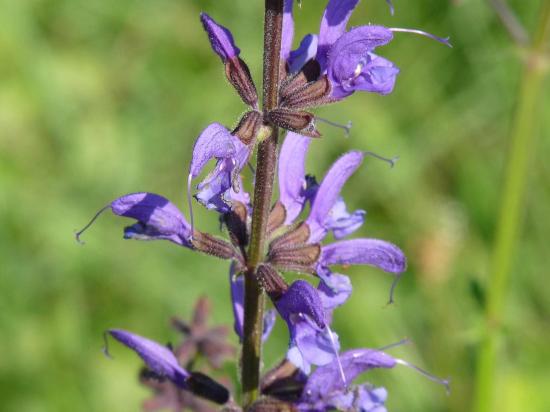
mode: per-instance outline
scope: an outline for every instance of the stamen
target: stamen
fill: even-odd
[[[401,277],[401,274],[396,274],[391,286],[390,291],[390,295],[389,299],[388,304],[389,305],[394,303],[394,292],[395,288]]]
[[[82,245],[86,243],[80,239],[80,237],[95,221],[104,211],[111,207],[110,203],[99,210],[87,224],[79,231],[75,233],[75,237],[77,242]]]
[[[390,9],[390,13],[392,17],[393,16],[395,11],[392,1],[393,0],[386,0],[386,2],[388,5]]]
[[[326,325],[326,328],[333,348],[337,363],[340,374],[344,385],[347,386],[347,383],[343,368],[341,362],[336,344],[333,333],[328,325]]]
[[[333,122],[327,119],[315,116],[315,120],[319,121],[330,125],[337,128],[343,129],[345,132],[345,137],[348,138],[350,134],[350,131],[353,125],[352,124],[351,120],[350,119],[346,125],[344,125]]]
[[[390,167],[393,168],[398,160],[399,160],[399,156],[395,156],[391,158],[389,158],[383,157],[373,152],[369,151],[365,151],[362,153],[366,156],[370,156],[372,157],[383,161],[389,163]]]
[[[443,38],[424,31],[415,29],[393,28],[389,28],[390,31],[395,32],[400,32],[411,33],[421,35],[430,38],[447,46],[451,48],[453,47],[451,43],[450,44],[450,39],[449,37]]]
[[[409,338],[405,338],[399,341],[382,347],[376,350],[381,351],[385,351],[392,348],[407,344],[412,343],[412,340]]]
[[[105,356],[110,359],[114,359],[113,358],[109,352],[108,347],[108,333],[106,330],[103,334],[104,344],[102,351]]]
[[[187,187],[187,199],[190,217],[191,232],[191,236],[190,241],[194,240],[193,239],[194,229],[194,220],[192,206],[191,183],[192,185],[192,175],[190,172],[188,176]]]
[[[450,383],[449,379],[443,379],[436,376],[422,369],[417,366],[410,363],[401,359],[395,358],[396,363],[409,367],[418,372],[430,380],[445,386],[447,394],[448,396],[450,393]]]

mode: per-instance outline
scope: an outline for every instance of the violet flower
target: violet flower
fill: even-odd
[[[304,172],[304,162],[308,147],[309,138],[289,132],[281,149],[279,164],[279,186],[280,198],[278,203],[286,212],[285,226],[290,229],[303,209],[307,199],[312,203],[309,214],[303,223],[273,241],[270,248],[271,264],[280,270],[299,269],[307,273],[315,273],[325,282],[325,286],[332,285],[334,294],[344,293],[349,295],[349,284],[331,280],[331,266],[364,264],[377,267],[398,277],[406,269],[406,259],[403,253],[397,246],[382,240],[363,238],[339,241],[328,245],[319,245],[319,256],[311,256],[309,268],[304,259],[303,250],[311,254],[311,247],[318,244],[332,231],[337,239],[343,238],[358,229],[363,222],[365,211],[359,211],[349,214],[339,193],[346,182],[362,163],[365,153],[356,151],[348,152],[339,158],[328,171],[321,183],[308,191],[307,182]],[[343,289],[338,289],[339,283]]]
[[[288,326],[290,339],[287,357],[290,361],[305,373],[309,373],[312,365],[324,365],[332,361],[339,351],[338,337],[329,327],[322,300],[318,291],[307,282],[302,280],[294,282],[280,298],[274,301],[275,307]]]
[[[225,127],[218,123],[212,123],[198,137],[194,146],[189,175],[189,183],[200,175],[209,160],[216,159],[216,166],[201,183],[196,186],[199,192],[195,197],[202,204],[209,209],[215,210],[221,213],[227,213],[231,208],[231,201],[240,196],[249,196],[241,193],[242,191],[239,182],[239,174],[246,164],[250,155],[250,149],[228,131]]]
[[[80,237],[83,232],[92,225],[99,215],[109,208],[116,215],[135,219],[138,222],[124,229],[124,239],[151,240],[164,239],[185,247],[191,248],[192,228],[178,208],[167,199],[162,196],[152,193],[142,192],[125,195],[116,199],[97,213],[87,225],[76,234],[76,238],[80,241]]]
[[[393,368],[397,363],[396,359],[380,351],[368,349],[356,349],[342,353],[339,358],[341,365],[334,362],[318,368],[310,375],[302,393],[301,401],[298,405],[299,411],[315,411],[322,412],[336,409],[341,410],[355,410],[369,412],[380,412],[385,411],[384,403],[388,394],[384,388],[373,388],[369,383],[356,386],[351,385],[357,376],[374,368]],[[341,370],[345,371],[345,380],[341,376]]]
[[[120,329],[111,329],[108,333],[117,340],[137,353],[143,360],[150,370],[160,376],[168,379],[182,389],[186,389],[189,387],[188,382],[191,374],[180,366],[173,352],[166,347],[148,339]]]
[[[167,379],[174,383],[178,388],[190,391],[196,395],[203,397],[219,404],[225,404],[229,399],[229,393],[227,389],[207,376],[197,372],[189,372],[180,366],[177,359],[172,350],[153,341],[138,335],[119,329],[112,329],[107,332],[121,343],[133,350],[141,357],[149,369],[160,379]]]

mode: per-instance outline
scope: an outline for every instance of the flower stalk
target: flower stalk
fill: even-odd
[[[540,99],[546,72],[544,57],[548,53],[547,46],[550,39],[550,0],[545,0],[542,6],[538,28],[525,60],[523,74],[520,85],[517,104],[513,119],[510,139],[509,156],[506,168],[500,210],[498,217],[496,238],[492,258],[492,270],[488,280],[485,319],[485,331],[478,356],[477,366],[476,393],[474,408],[475,412],[488,412],[494,410],[495,376],[495,369],[498,350],[501,340],[504,312],[509,283],[509,278],[518,244],[518,235],[521,229],[521,225],[530,160],[535,143],[536,132],[540,111]]]
[[[245,276],[244,332],[242,355],[242,376],[243,404],[245,408],[250,405],[258,398],[259,389],[263,318],[264,310],[264,294],[255,276],[256,268],[265,255],[267,225],[272,199],[273,187],[277,158],[278,128],[273,126],[269,137],[259,143],[256,168],[256,182],[254,190],[251,236],[248,258],[248,267]],[[280,58],[284,0],[265,0],[264,43],[263,86],[263,108],[264,114],[277,107],[278,101]]]

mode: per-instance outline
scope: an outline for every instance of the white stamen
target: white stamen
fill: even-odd
[[[114,359],[113,358],[109,352],[108,347],[108,333],[106,330],[103,335],[104,343],[104,347],[103,345],[102,351],[105,356],[110,359]]]
[[[83,245],[86,243],[80,239],[80,237],[95,221],[105,210],[111,207],[110,203],[99,210],[93,217],[81,230],[76,232],[75,235],[76,240],[79,244]]]
[[[421,35],[430,38],[451,48],[452,48],[449,37],[443,38],[424,31],[415,29],[393,28],[389,28],[390,31],[395,32],[400,32],[411,33]]]
[[[409,367],[418,372],[430,380],[445,386],[447,394],[448,396],[450,393],[450,380],[446,379],[439,378],[422,369],[417,366],[410,363],[401,359],[395,358],[396,363]]]
[[[390,13],[392,17],[393,16],[395,11],[392,1],[393,0],[386,0],[386,2],[388,5],[390,9]]]
[[[327,119],[315,116],[315,120],[319,121],[344,130],[345,132],[345,137],[348,138],[350,133],[350,131],[353,125],[350,119],[346,125],[344,125],[333,122]]]
[[[399,156],[395,156],[391,158],[387,158],[370,151],[365,151],[362,153],[366,156],[370,156],[372,157],[383,161],[389,163],[391,168],[393,168],[398,160],[399,160]]]
[[[407,338],[405,338],[399,341],[382,347],[376,350],[382,351],[385,351],[392,348],[407,344],[412,343],[411,339]]]
[[[393,304],[394,302],[394,291],[396,286],[400,279],[402,274],[396,274],[391,286],[390,291],[390,295],[389,299],[388,304]]]
[[[344,385],[347,386],[347,383],[343,368],[341,362],[336,344],[333,333],[328,325],[326,325],[326,328],[333,348],[337,363],[340,374]]]

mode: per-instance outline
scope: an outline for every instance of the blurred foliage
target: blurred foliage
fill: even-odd
[[[218,57],[212,53],[197,16],[204,9],[231,29],[256,79],[261,79],[262,2],[198,0],[0,0],[0,409],[8,411],[137,411],[148,392],[137,381],[140,360],[129,351],[113,346],[114,362],[101,355],[103,330],[118,326],[164,342],[176,338],[167,321],[174,314],[189,316],[197,296],[207,294],[214,302],[214,323],[231,323],[226,263],[199,256],[166,242],[131,242],[120,239],[124,220],[105,214],[86,235],[84,248],[74,242],[73,231],[84,225],[97,209],[121,194],[144,190],[160,193],[183,205],[186,173],[194,138],[212,120],[233,126],[245,108],[225,80]],[[320,176],[341,152],[355,148],[401,157],[392,171],[383,163],[370,158],[343,190],[350,207],[368,209],[367,223],[358,234],[386,239],[402,246],[409,258],[409,269],[397,288],[396,305],[386,306],[391,278],[372,268],[349,269],[355,291],[349,303],[336,312],[335,326],[345,347],[380,347],[410,336],[415,343],[391,352],[437,374],[452,377],[452,395],[407,368],[370,373],[368,379],[389,389],[389,411],[467,411],[471,406],[475,354],[479,340],[488,267],[510,124],[521,66],[521,51],[514,46],[491,9],[484,1],[395,0],[396,15],[391,17],[383,1],[364,1],[352,18],[352,25],[374,22],[395,27],[413,27],[452,37],[453,50],[414,35],[400,34],[379,52],[402,67],[395,92],[387,97],[359,93],[341,104],[318,110],[320,116],[342,123],[352,119],[354,126],[348,140],[340,130],[321,124],[324,139],[314,142],[309,157],[309,170]],[[506,341],[498,362],[498,411],[547,410],[550,403],[548,365],[550,361],[550,293],[542,279],[549,265],[546,236],[550,231],[550,169],[542,154],[550,151],[550,117],[542,116],[542,135],[532,165],[529,198],[507,306]],[[298,36],[317,29],[324,2],[305,2],[296,15]],[[266,348],[266,367],[274,363],[283,353],[288,337],[281,321]],[[539,1],[509,1],[528,29],[535,24]],[[196,206],[194,212],[202,230],[218,231],[217,218]],[[550,113],[548,98],[540,111]]]

